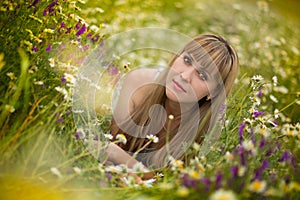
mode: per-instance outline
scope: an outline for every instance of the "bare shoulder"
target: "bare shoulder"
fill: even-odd
[[[157,69],[143,68],[141,68],[133,71],[127,74],[124,81],[124,86],[128,88],[126,88],[130,97],[129,97],[134,105],[141,103],[146,93],[149,92],[149,88],[150,88],[152,83],[154,83],[154,80],[157,73]]]
[[[146,84],[153,83],[153,81],[156,75],[157,71],[157,69],[147,68],[141,68],[130,72],[126,75],[125,82],[126,80],[127,84],[132,85],[130,84],[137,85],[142,85]]]

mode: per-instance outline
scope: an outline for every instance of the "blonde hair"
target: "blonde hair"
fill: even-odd
[[[198,65],[205,67],[217,67],[219,72],[217,77],[215,77],[218,82],[218,86],[214,90],[211,100],[201,99],[196,106],[199,109],[194,109],[183,117],[182,115],[180,124],[177,128],[168,132],[164,135],[160,135],[159,143],[153,145],[156,151],[140,153],[139,160],[143,162],[146,166],[163,167],[167,161],[169,155],[177,159],[182,158],[185,150],[194,142],[201,143],[203,140],[203,136],[209,132],[209,128],[215,123],[218,110],[224,99],[229,93],[233,85],[238,72],[238,57],[235,51],[222,36],[211,34],[205,34],[197,36],[193,39],[177,54],[170,60],[169,68],[173,63],[183,52],[187,52]],[[168,68],[160,74],[157,80],[157,84],[151,84],[148,94],[144,97],[144,101],[136,107],[135,111],[131,114],[132,120],[141,127],[139,130],[134,129],[125,121],[120,128],[113,119],[110,129],[112,134],[115,135],[126,130],[127,145],[120,145],[123,149],[133,153],[139,150],[147,141],[145,138],[147,134],[153,134],[155,128],[153,125],[161,123],[165,117],[164,112],[160,109],[153,109],[153,105],[158,104],[164,106],[166,100],[165,85],[166,78],[170,69]],[[170,142],[170,146],[166,147],[166,137]],[[149,113],[150,111],[155,117],[150,120]],[[186,147],[181,145],[186,142]]]

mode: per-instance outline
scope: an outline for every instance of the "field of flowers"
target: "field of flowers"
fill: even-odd
[[[299,19],[278,10],[279,3],[275,1],[257,1],[221,0],[147,1],[135,0],[129,1],[115,0],[111,1],[65,0],[3,0],[0,4],[0,94],[0,199],[175,199],[300,199],[300,91],[298,87],[300,83],[300,32]],[[74,118],[79,111],[73,108],[73,94],[81,64],[89,53],[99,46],[105,46],[106,39],[115,34],[136,28],[155,27],[174,30],[192,37],[202,33],[215,33],[225,36],[236,48],[240,61],[240,71],[232,94],[227,98],[222,134],[206,155],[199,155],[200,145],[194,145],[187,153],[191,160],[185,164],[179,160],[172,160],[169,168],[157,172],[156,178],[146,181],[139,181],[126,166],[105,166],[96,159],[80,139],[84,133],[79,130]],[[133,52],[128,57],[120,58],[106,66],[107,74],[101,79],[109,86],[114,85],[119,76],[146,63],[166,63],[170,54],[150,50]],[[97,117],[97,124],[105,130],[109,122],[111,96],[106,92],[110,88],[102,88],[99,92],[100,113]],[[135,166],[136,176],[142,176],[141,166]]]

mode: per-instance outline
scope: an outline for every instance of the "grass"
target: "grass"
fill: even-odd
[[[46,197],[50,199],[94,199],[98,198],[121,199],[177,199],[186,198],[193,199],[204,198],[218,199],[222,197],[246,199],[268,198],[273,199],[299,199],[300,191],[299,157],[300,135],[299,115],[300,91],[295,86],[299,85],[299,26],[295,18],[291,20],[286,15],[278,14],[275,8],[281,3],[275,2],[247,2],[234,0],[228,1],[216,0],[209,2],[189,0],[183,1],[104,1],[100,2],[94,1],[81,2],[61,1],[57,4],[51,0],[41,2],[5,1],[0,4],[0,46],[0,70],[1,80],[0,123],[1,127],[0,136],[0,197],[4,199],[16,199],[21,195],[29,199],[40,199]],[[236,47],[240,60],[240,72],[234,91],[226,103],[227,109],[221,136],[207,155],[192,157],[190,163],[180,164],[176,162],[168,169],[162,171],[164,177],[158,178],[149,189],[146,185],[137,185],[124,166],[115,169],[102,166],[76,137],[82,133],[77,126],[72,99],[74,84],[82,59],[98,45],[114,34],[140,27],[158,27],[174,30],[192,37],[198,34],[210,32],[223,35]],[[116,68],[121,75],[146,63],[166,63],[170,53],[151,50],[133,51],[117,60],[110,69]],[[98,125],[104,129],[109,123],[109,106],[111,93],[104,93],[113,87],[117,77],[106,73],[100,81],[100,86],[106,85],[99,92],[102,112],[98,116]],[[127,184],[122,181],[122,176],[129,177]],[[197,146],[189,151],[197,154],[198,150]],[[83,23],[89,26],[85,30]]]

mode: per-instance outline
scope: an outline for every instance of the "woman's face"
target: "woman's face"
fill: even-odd
[[[173,101],[183,103],[196,103],[204,97],[209,96],[213,96],[212,93],[217,84],[216,80],[214,78],[216,73],[218,73],[217,66],[213,69],[206,69],[199,66],[195,62],[189,54],[184,51],[173,63],[168,74],[166,82],[166,92],[167,98]]]

